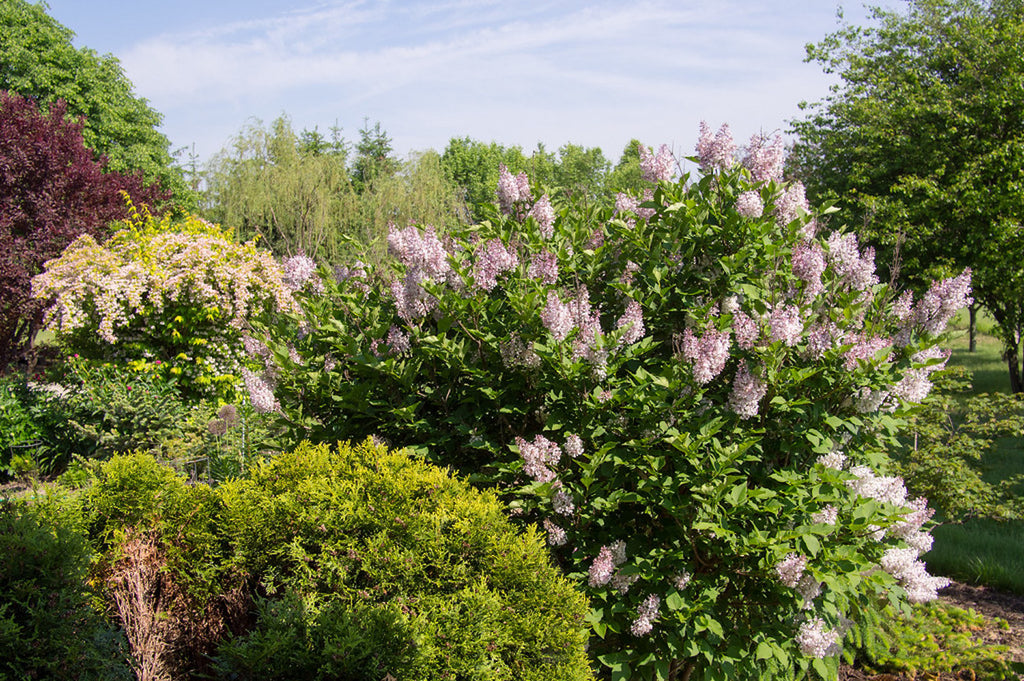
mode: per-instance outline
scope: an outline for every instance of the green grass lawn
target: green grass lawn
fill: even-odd
[[[973,518],[960,524],[944,523],[933,531],[935,542],[933,550],[924,557],[931,571],[963,581],[1024,594],[1024,518],[1002,521],[986,518]],[[966,314],[955,322],[947,347],[953,351],[949,364],[962,366],[974,372],[973,393],[1009,392],[1008,369],[1002,357],[1002,343],[993,336],[991,320],[980,317],[976,352],[969,353]],[[1013,437],[998,439],[993,448],[984,453],[977,465],[984,481],[993,485],[1020,475],[1022,481],[1011,488],[1015,496],[1024,496],[1024,438]]]

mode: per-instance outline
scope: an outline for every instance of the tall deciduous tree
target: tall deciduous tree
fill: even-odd
[[[82,123],[68,120],[65,105],[58,99],[45,114],[30,100],[8,93],[0,93],[0,257],[0,372],[24,352],[39,322],[40,305],[31,299],[31,277],[40,272],[45,262],[58,256],[65,247],[81,234],[99,234],[110,222],[127,217],[128,211],[122,192],[127,192],[136,203],[153,205],[167,198],[155,185],[143,186],[141,176],[105,171],[83,142]]]
[[[119,172],[142,171],[147,182],[160,181],[164,187],[178,193],[186,187],[181,171],[172,165],[168,139],[158,129],[163,117],[143,99],[136,96],[117,59],[110,55],[101,56],[91,49],[73,47],[74,33],[48,15],[44,3],[32,4],[26,0],[3,0],[0,4],[0,89],[19,93],[47,107],[59,100],[65,101],[67,114],[73,118],[84,117],[83,138],[86,146],[108,159],[108,169]]]
[[[909,0],[904,13],[874,8],[871,27],[845,26],[808,49],[808,57],[842,79],[826,100],[810,108],[809,116],[792,124],[800,139],[791,157],[793,171],[804,181],[813,201],[836,200],[844,218],[879,248],[880,261],[913,286],[964,266],[973,268],[974,297],[995,317],[1003,343],[1013,391],[1024,391],[1019,356],[1024,329],[1024,102],[1024,3],[1020,0]]]

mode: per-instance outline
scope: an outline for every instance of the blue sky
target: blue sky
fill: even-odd
[[[89,0],[48,0],[49,14],[76,33],[76,44],[118,57],[136,92],[164,116],[163,130],[175,148],[193,147],[203,161],[226,145],[253,118],[268,122],[286,112],[297,129],[340,125],[346,138],[354,141],[365,121],[382,123],[398,153],[444,148],[451,137],[464,136],[534,149],[539,141],[553,151],[566,142],[599,147],[614,161],[632,137],[650,145],[669,144],[681,155],[691,155],[701,119],[715,127],[728,122],[741,142],[757,132],[786,131],[786,121],[799,115],[798,102],[823,99],[831,82],[817,64],[803,62],[806,43],[818,41],[838,26],[836,12],[841,6],[847,22],[862,24],[866,13],[859,0],[717,0],[705,2],[658,0],[580,2],[572,0],[440,0],[433,2],[374,0]]]

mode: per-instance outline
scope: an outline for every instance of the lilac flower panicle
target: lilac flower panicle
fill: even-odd
[[[625,313],[617,320],[617,329],[626,329],[619,341],[620,345],[630,345],[640,340],[644,336],[645,330],[642,309],[640,305],[637,301],[630,299],[626,306]]]
[[[807,335],[806,350],[806,354],[809,359],[816,360],[821,359],[827,352],[835,347],[836,342],[841,336],[841,331],[837,325],[830,320],[825,320],[816,322],[812,324]]]
[[[733,313],[733,333],[735,337],[737,346],[745,350],[749,350],[753,349],[760,336],[760,330],[756,321],[742,310],[738,310]]]
[[[556,341],[564,340],[575,326],[568,306],[560,300],[557,293],[549,290],[546,304],[541,314],[541,320],[546,329],[550,332]]]
[[[803,324],[800,318],[800,311],[796,306],[788,304],[777,305],[772,311],[769,320],[770,336],[772,341],[780,341],[791,347],[799,342],[803,329]]]
[[[584,453],[584,447],[582,439],[578,435],[572,434],[567,434],[563,448],[566,454],[573,458],[577,458]]]
[[[661,601],[659,596],[651,594],[637,607],[637,616],[634,620],[631,626],[631,633],[635,636],[639,637],[649,634],[653,628],[653,623],[658,620]]]
[[[527,276],[532,279],[537,280],[546,285],[553,285],[557,282],[559,270],[557,256],[549,251],[543,250],[532,254],[530,264],[527,272]]]
[[[670,181],[674,173],[675,160],[668,145],[662,144],[656,155],[644,145],[639,145],[640,167],[643,180],[651,182]]]
[[[388,243],[389,252],[398,258],[403,265],[420,271],[422,275],[436,281],[443,281],[450,268],[448,253],[432,226],[427,226],[422,232],[417,226],[411,226],[400,230],[389,224]]]
[[[801,212],[810,212],[810,206],[806,198],[805,186],[800,182],[796,181],[789,184],[784,192],[775,202],[774,210],[777,224],[783,228],[799,217]],[[808,237],[813,236],[812,232]]]
[[[956,277],[934,282],[928,291],[912,310],[913,322],[915,326],[930,335],[937,335],[943,331],[951,318],[960,310],[972,304],[974,299],[970,296],[972,271],[968,268]]]
[[[552,546],[561,546],[567,544],[567,536],[565,530],[559,526],[553,523],[549,519],[544,519],[543,524],[547,534],[548,543]]]
[[[925,564],[918,559],[918,550],[912,547],[910,548],[891,548],[886,550],[881,559],[881,565],[884,570],[895,578],[906,591],[908,600],[912,603],[921,603],[935,600],[938,596],[937,591],[949,585],[951,581],[944,577],[936,577],[928,574]]]
[[[821,659],[839,654],[841,651],[839,634],[836,630],[828,627],[822,619],[815,617],[803,623],[798,630],[796,641],[802,653],[806,656]]]
[[[683,571],[673,576],[671,580],[673,587],[680,591],[684,590],[689,585],[692,575],[687,571],[683,570]]]
[[[826,268],[825,253],[816,242],[803,242],[794,247],[791,260],[791,264],[794,275],[805,283],[805,294],[809,297],[815,296],[824,290],[821,280],[821,276]]]
[[[561,450],[557,445],[538,433],[532,442],[528,442],[522,438],[517,436],[515,440],[525,464],[523,471],[537,482],[553,482],[557,476],[549,467],[558,463],[561,456]]]
[[[273,384],[265,377],[259,375],[248,369],[244,368],[240,371],[253,408],[258,413],[269,413],[278,411],[280,406],[273,392]]]
[[[552,501],[552,506],[555,512],[560,515],[571,516],[575,510],[575,505],[572,496],[563,489],[558,489],[553,496]]]
[[[789,553],[776,565],[775,570],[779,580],[783,585],[794,589],[798,584],[805,571],[807,561],[806,557],[795,553]]]
[[[588,571],[588,583],[591,588],[598,588],[606,585],[611,581],[612,575],[616,567],[613,557],[612,549],[608,546],[603,546]]]
[[[696,151],[699,158],[702,171],[708,173],[718,169],[726,169],[733,165],[736,148],[729,126],[725,123],[721,126],[716,134],[712,135],[710,128],[705,121],[701,121],[699,131],[699,138],[696,147]]]
[[[804,602],[803,609],[810,609],[813,605],[813,601],[822,593],[822,584],[809,573],[804,573],[795,588],[798,593]]]
[[[892,340],[876,336],[870,336],[863,334],[854,334],[843,339],[844,345],[852,345],[844,354],[844,368],[848,371],[855,370],[861,361],[874,362],[877,354],[892,346]]]
[[[852,290],[864,290],[878,283],[878,279],[875,274],[874,249],[869,247],[860,252],[855,233],[843,234],[835,232],[828,237],[827,244],[828,248],[827,255],[828,264],[836,273],[842,284]]]
[[[646,221],[651,219],[656,213],[656,208],[645,207],[641,204],[651,202],[654,200],[654,193],[652,189],[645,189],[642,197],[642,201],[637,204],[635,211],[639,218]]]
[[[501,164],[499,168],[499,177],[497,189],[497,196],[502,212],[507,215],[511,215],[516,206],[531,199],[528,177],[523,171],[514,177],[505,165]]]
[[[708,383],[720,374],[729,358],[729,353],[731,342],[731,335],[729,331],[719,331],[714,328],[710,328],[700,337],[695,336],[692,330],[688,328],[683,332],[682,351],[685,358],[692,363],[692,371],[694,379],[697,383],[703,385]]]
[[[625,574],[620,570],[616,570],[615,574],[613,574],[610,584],[615,591],[621,595],[625,595],[633,584],[639,579],[639,576],[635,574]]]
[[[760,401],[767,392],[767,387],[760,377],[751,371],[746,360],[742,360],[737,369],[732,388],[728,401],[728,407],[742,419],[747,419],[756,416],[759,410]]]
[[[754,190],[750,190],[740,194],[737,198],[735,207],[738,213],[743,217],[749,219],[755,219],[761,217],[764,209],[764,205],[759,192]]]
[[[812,522],[817,524],[836,525],[838,518],[838,509],[833,505],[830,504],[825,506],[822,510],[812,514]]]
[[[636,223],[636,216],[639,205],[639,200],[631,195],[622,192],[618,192],[616,196],[614,215],[619,216],[629,227],[634,227]]]
[[[527,214],[535,219],[540,227],[540,232],[543,238],[550,239],[554,233],[554,227],[555,213],[549,198],[545,193],[533,206]]]
[[[847,458],[841,451],[833,451],[818,457],[817,463],[827,468],[830,468],[836,470],[843,470]]]
[[[324,288],[323,283],[316,271],[317,267],[313,259],[303,254],[299,254],[285,259],[282,264],[284,282],[293,292],[301,290],[308,283],[314,292],[323,292]]]
[[[387,335],[386,342],[391,353],[397,355],[403,354],[411,349],[411,340],[409,335],[396,326],[391,326]]]
[[[497,277],[502,273],[513,270],[519,266],[518,257],[514,251],[506,247],[500,239],[490,239],[477,254],[477,258],[474,269],[474,280],[479,287],[490,292],[497,284]]]
[[[785,156],[782,136],[778,133],[769,141],[768,136],[761,134],[755,134],[751,138],[743,164],[750,172],[755,181],[764,182],[781,180]]]

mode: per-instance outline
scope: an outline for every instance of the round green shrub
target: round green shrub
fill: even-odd
[[[264,595],[254,630],[223,645],[215,665],[222,678],[251,679],[361,678],[438,679],[583,679],[592,677],[584,650],[586,601],[549,562],[541,537],[531,528],[522,533],[512,527],[495,495],[475,490],[443,470],[368,441],[356,447],[304,444],[255,470],[250,479],[234,481],[219,488],[225,507],[224,529],[230,534],[237,567],[258,579]]]
[[[0,504],[0,600],[0,679],[131,679],[124,651],[124,640],[91,605],[92,596],[85,580],[92,555],[88,545],[75,530],[55,522],[26,504],[3,500]]]

